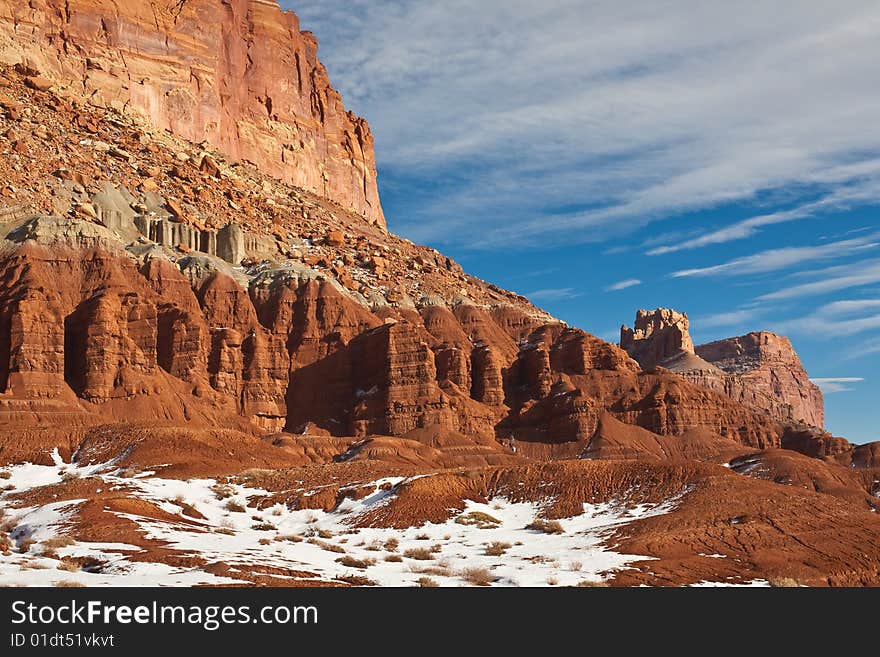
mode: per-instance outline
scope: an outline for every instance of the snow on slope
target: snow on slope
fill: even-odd
[[[584,514],[559,520],[550,533],[527,527],[540,515],[541,505],[496,498],[485,504],[467,500],[465,509],[444,522],[403,529],[354,527],[359,515],[392,501],[399,478],[373,482],[373,493],[359,500],[346,499],[335,511],[292,510],[281,504],[259,509],[254,506],[267,491],[239,485],[221,484],[212,479],[176,480],[152,476],[124,479],[116,476],[113,464],[74,467],[56,458],[53,467],[28,464],[9,467],[11,490],[17,492],[61,481],[63,476],[98,477],[109,487],[135,488],[131,496],[149,501],[182,521],[167,522],[128,513],[117,514],[136,523],[149,538],[166,542],[171,550],[244,571],[259,565],[313,573],[317,582],[357,576],[384,586],[416,586],[425,577],[442,586],[460,586],[475,583],[508,586],[572,585],[607,580],[614,571],[651,557],[618,553],[603,543],[612,531],[637,519],[670,512],[677,501],[626,508],[615,503],[583,504]],[[47,556],[42,542],[64,533],[64,526],[84,500],[65,501],[27,508],[13,508],[7,495],[0,502],[18,549],[0,557],[0,585],[51,585],[66,581],[92,585],[152,585],[183,586],[231,583],[237,581],[198,569],[131,560],[140,548],[126,544],[76,543],[58,548]],[[90,557],[107,562],[99,573],[58,570],[64,557]],[[206,518],[198,521],[181,515],[185,503]]]

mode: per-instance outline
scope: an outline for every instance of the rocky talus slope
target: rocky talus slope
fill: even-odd
[[[159,128],[195,143],[206,143],[233,160],[251,162],[270,175],[331,200],[381,226],[385,223],[378,195],[372,135],[367,122],[347,111],[317,57],[318,43],[311,33],[301,31],[296,14],[282,11],[276,2],[263,0],[168,0],[103,2],[99,0],[0,0],[0,63],[22,65],[34,75],[97,106],[135,111]]]
[[[745,583],[789,576],[810,585],[880,584],[878,443],[857,446],[822,431],[822,403],[786,339],[761,333],[694,348],[684,314],[643,311],[619,347],[558,321],[523,298],[466,274],[451,258],[387,232],[377,199],[370,129],[344,110],[297,19],[268,0],[196,0],[146,3],[35,0],[16,4],[0,2],[0,190],[0,583],[337,585],[410,584],[432,576],[444,584],[614,583],[639,584]]]

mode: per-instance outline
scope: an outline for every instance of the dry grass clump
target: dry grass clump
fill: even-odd
[[[270,523],[266,522],[262,522],[251,526],[251,529],[257,531],[273,531],[278,530],[276,526]]]
[[[799,582],[793,578],[789,577],[772,577],[768,579],[768,581],[771,587],[780,588],[796,588],[800,587]]]
[[[53,550],[74,545],[75,541],[72,537],[64,535],[60,535],[48,539],[42,542],[46,549]]]
[[[435,588],[441,585],[435,580],[429,577],[420,577],[416,582],[420,588]]]
[[[0,470],[0,479],[7,480],[11,478],[12,477],[12,473],[10,471],[6,470]]]
[[[417,560],[434,560],[434,553],[429,548],[411,548],[404,551],[404,555],[405,557]]]
[[[324,539],[329,539],[334,537],[334,532],[324,529],[320,529],[316,532],[318,537]]]
[[[70,471],[66,471],[62,473],[61,478],[62,482],[69,482],[74,481],[80,479],[80,475],[75,472]]]
[[[64,588],[82,588],[87,586],[82,583],[70,580],[66,580],[64,581],[60,581],[54,584],[55,587]]]
[[[496,541],[490,543],[486,545],[484,553],[488,556],[500,556],[504,555],[507,550],[512,547],[510,543]]]
[[[339,546],[314,538],[310,538],[307,542],[317,546],[324,550],[336,553],[345,554],[345,549]]]
[[[365,559],[359,559],[349,555],[347,555],[336,559],[336,562],[344,566],[362,569],[365,569],[375,564],[376,560],[371,558]]]
[[[214,485],[211,489],[215,496],[216,500],[222,500],[227,499],[231,497],[235,494],[235,489],[231,485],[218,483]]]
[[[243,505],[231,499],[226,502],[225,508],[227,511],[237,513],[245,513],[247,509]]]
[[[498,527],[501,523],[501,521],[490,515],[482,512],[475,511],[460,515],[455,519],[455,523],[470,526],[475,526],[480,529],[492,529]]]
[[[462,571],[460,575],[463,579],[472,585],[477,586],[489,586],[496,579],[489,569],[485,568],[470,568]]]
[[[352,574],[337,577],[336,579],[347,583],[353,586],[378,586],[378,582],[361,575],[356,575]]]
[[[605,588],[610,587],[608,583],[604,581],[584,580],[578,582],[577,587],[592,587]]]
[[[253,482],[263,480],[272,476],[275,471],[268,469],[252,468],[244,471],[237,476],[244,480]]]
[[[533,522],[526,526],[526,529],[537,531],[548,534],[564,534],[564,529],[558,521],[554,520],[549,520],[541,518],[536,518]]]
[[[57,569],[69,572],[79,572],[81,568],[80,563],[72,559],[66,558],[60,560],[59,564],[57,565]]]
[[[424,567],[412,567],[410,570],[415,573],[428,575],[439,576],[452,577],[454,574],[448,564],[442,563],[441,564]]]
[[[392,537],[387,539],[384,544],[384,548],[386,551],[393,552],[397,550],[399,546],[399,541],[396,537]]]
[[[401,555],[393,553],[385,554],[384,561],[389,562],[394,562],[394,563],[403,561],[403,557]]]
[[[277,536],[275,540],[278,541],[286,541],[296,543],[302,542],[303,538],[298,535],[284,535],[282,536]]]

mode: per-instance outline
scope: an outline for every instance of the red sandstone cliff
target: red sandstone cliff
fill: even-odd
[[[206,142],[232,159],[250,161],[270,175],[331,200],[366,217],[369,221],[384,227],[384,218],[378,195],[372,136],[367,122],[346,111],[317,56],[317,42],[310,32],[301,32],[296,14],[282,11],[274,0],[171,0],[104,2],[93,0],[0,0],[0,63],[19,64],[51,80],[72,96],[87,98],[91,104],[136,110],[157,126],[193,142]]]

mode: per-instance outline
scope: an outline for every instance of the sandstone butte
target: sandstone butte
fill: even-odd
[[[534,501],[550,519],[577,516],[585,503],[650,504],[676,500],[668,514],[636,521],[602,539],[652,560],[609,576],[612,585],[788,578],[812,585],[879,584],[880,443],[854,445],[823,430],[823,401],[787,339],[764,331],[695,347],[686,316],[673,310],[639,311],[634,329],[623,328],[619,347],[563,324],[521,297],[468,275],[450,258],[387,232],[377,194],[372,140],[367,124],[346,111],[318,61],[315,38],[299,30],[296,16],[265,0],[208,0],[100,3],[85,0],[0,3],[0,468],[30,461],[50,468],[57,458],[73,469],[109,461],[126,476],[200,477],[259,485],[266,495],[257,505],[330,511],[369,495],[373,481],[402,476],[384,510],[360,516],[357,524],[401,529],[448,519],[469,502]],[[142,498],[138,486],[106,485],[90,474],[28,489],[11,483],[0,504],[12,518],[0,532],[0,582],[17,559],[46,558],[23,542],[17,512],[60,499],[81,500],[64,529],[78,542],[120,540],[141,547],[148,562],[178,563],[263,585],[356,584],[360,579],[200,560],[148,535],[131,516],[194,523],[201,512],[190,504],[177,517]]]

